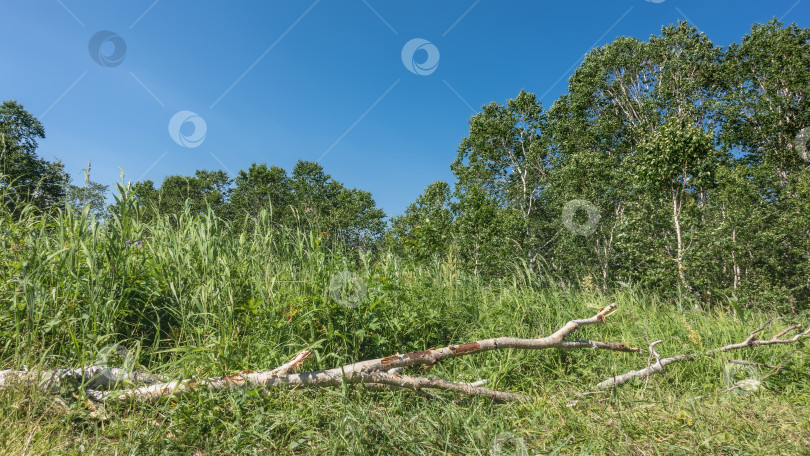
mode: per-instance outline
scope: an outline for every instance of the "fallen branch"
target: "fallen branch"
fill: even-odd
[[[381,372],[374,372],[369,374],[361,374],[365,381],[372,384],[378,384],[389,385],[404,389],[409,389],[417,392],[425,388],[441,389],[447,391],[460,392],[472,396],[481,396],[500,401],[527,401],[531,399],[529,396],[506,392],[497,391],[485,388],[472,384],[452,382],[439,378],[413,377],[396,374],[392,374]]]
[[[142,386],[116,391],[105,391],[108,387],[118,385],[125,376],[116,377],[117,381],[95,384],[87,389],[88,396],[97,401],[104,402],[134,399],[147,401],[178,394],[197,388],[220,390],[248,387],[277,388],[282,387],[335,387],[344,384],[363,384],[372,389],[407,389],[420,392],[424,389],[436,389],[461,393],[472,396],[481,396],[502,401],[527,400],[527,396],[483,388],[481,381],[470,384],[454,382],[432,377],[414,377],[400,374],[403,368],[423,365],[428,367],[449,359],[495,350],[512,349],[539,350],[544,349],[582,349],[587,348],[614,351],[639,353],[641,349],[628,347],[622,343],[585,340],[566,340],[567,336],[583,326],[605,323],[605,319],[615,310],[617,304],[613,303],[601,309],[594,317],[570,321],[550,336],[534,339],[523,339],[511,337],[502,337],[402,354],[358,362],[331,369],[304,373],[289,373],[299,367],[312,353],[303,350],[287,363],[271,371],[259,372],[246,371],[229,376],[200,379],[149,381],[138,382],[136,377],[126,379]],[[8,386],[12,382],[29,380],[24,376],[18,376],[18,371],[3,371],[0,375],[0,387]]]
[[[0,388],[20,383],[36,383],[41,389],[53,393],[58,392],[63,383],[67,381],[80,384],[89,389],[95,390],[102,389],[109,389],[128,384],[154,384],[167,381],[167,378],[151,374],[117,368],[112,368],[104,366],[88,366],[83,368],[73,369],[59,368],[47,371],[29,370],[18,371],[10,370],[0,371]]]
[[[766,345],[795,343],[800,339],[810,334],[810,329],[804,331],[797,334],[793,337],[788,339],[782,339],[781,337],[792,331],[800,330],[802,325],[794,325],[789,327],[778,333],[768,340],[757,340],[756,335],[765,329],[773,321],[770,319],[761,326],[750,333],[748,337],[742,342],[728,345],[711,350],[702,354],[688,354],[660,359],[654,349],[654,345],[661,341],[657,341],[650,345],[651,356],[655,355],[658,360],[655,364],[649,365],[647,368],[628,372],[611,378],[596,385],[600,389],[609,389],[623,384],[635,378],[646,379],[652,375],[664,372],[664,367],[677,362],[693,360],[701,356],[719,352],[726,352],[738,349]],[[784,366],[784,361],[780,367]]]
[[[650,343],[648,336],[645,336],[649,345],[648,349],[650,353],[647,364],[649,369],[651,366],[651,362],[653,357],[655,357],[657,363],[661,362],[660,356],[655,349],[656,345],[663,342],[663,340],[657,340],[654,342]],[[644,391],[645,393],[648,385],[649,377],[646,377],[644,385]]]
[[[694,359],[698,355],[681,355],[673,357],[664,358],[644,369],[637,370],[628,372],[624,374],[612,377],[596,385],[598,389],[609,389],[623,384],[635,378],[646,378],[654,374],[664,372],[664,367],[670,364],[686,360]]]
[[[781,339],[779,338],[792,331],[801,329],[802,325],[794,325],[787,328],[775,335],[769,340],[760,340],[756,339],[756,334],[764,330],[772,321],[772,319],[768,319],[762,326],[751,332],[746,340],[740,343],[727,345],[718,349],[723,352],[727,352],[736,349],[766,345],[795,343],[801,338],[810,334],[810,328],[800,333],[789,339]]]

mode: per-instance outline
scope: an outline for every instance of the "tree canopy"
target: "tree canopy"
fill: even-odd
[[[443,188],[440,199],[434,183],[393,224],[391,244],[420,260],[433,253],[455,252],[465,266],[488,277],[504,277],[516,263],[525,263],[538,275],[551,277],[576,286],[582,281],[596,281],[604,290],[625,283],[638,283],[666,294],[688,293],[705,302],[765,299],[794,308],[810,301],[810,162],[802,154],[810,135],[802,135],[810,124],[810,30],[773,21],[754,25],[742,41],[721,49],[685,21],[666,27],[646,41],[624,37],[590,52],[570,79],[568,91],[546,109],[525,89],[504,104],[490,103],[469,120],[469,135],[463,139],[451,167],[457,179],[454,188]],[[563,214],[569,208],[575,212],[567,225]],[[448,209],[444,218],[426,215]]]

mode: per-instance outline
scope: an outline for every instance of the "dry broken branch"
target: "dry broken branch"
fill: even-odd
[[[775,335],[769,340],[757,340],[755,335],[765,329],[773,320],[769,320],[757,329],[751,332],[746,340],[740,343],[727,345],[719,349],[720,351],[725,352],[736,349],[750,347],[755,347],[763,345],[796,343],[801,338],[810,334],[810,328],[809,328],[803,332],[796,334],[793,338],[787,339],[781,339],[779,338],[792,331],[801,329],[802,325],[794,325],[787,328]]]
[[[554,348],[561,349],[581,349],[585,348],[638,353],[641,349],[628,347],[621,343],[586,340],[565,340],[568,336],[582,326],[601,324],[617,308],[614,302],[602,309],[594,317],[570,321],[550,336],[533,339],[502,337],[402,354],[358,362],[331,369],[304,373],[289,373],[299,367],[312,354],[308,351],[302,351],[285,364],[271,371],[259,372],[245,371],[234,375],[201,379],[149,381],[136,381],[140,378],[126,378],[131,382],[142,386],[116,391],[101,391],[120,383],[125,376],[119,376],[115,382],[107,382],[88,389],[87,396],[102,402],[127,399],[152,400],[181,393],[196,388],[219,390],[247,387],[277,388],[282,387],[334,387],[343,384],[363,384],[372,389],[398,388],[420,392],[424,389],[438,389],[506,401],[527,399],[527,396],[482,388],[483,381],[467,384],[430,377],[414,377],[401,374],[403,368],[421,365],[431,366],[441,361],[488,351],[507,349],[537,350]],[[25,378],[17,375],[18,371],[5,371],[0,374],[0,388]]]
[[[270,371],[268,375],[273,375],[278,376],[285,375],[292,370],[296,370],[302,366],[306,359],[307,359],[311,356],[311,352],[308,350],[304,350],[295,355],[291,360],[279,367]]]
[[[654,374],[664,372],[664,366],[681,361],[694,359],[697,355],[681,355],[662,359],[647,368],[628,372],[624,374],[612,377],[605,381],[601,382],[596,386],[600,389],[607,389],[621,385],[635,378],[646,378]]]
[[[799,333],[793,337],[788,339],[780,339],[787,333],[801,329],[801,325],[794,325],[787,328],[778,333],[768,340],[757,340],[756,335],[764,330],[772,321],[772,318],[758,328],[751,332],[745,341],[735,344],[731,344],[711,350],[702,354],[687,354],[661,359],[658,356],[654,351],[654,347],[659,341],[650,345],[651,356],[655,355],[658,360],[655,364],[649,365],[647,368],[628,372],[624,374],[612,377],[609,379],[599,383],[597,387],[604,390],[621,385],[635,378],[646,379],[652,375],[664,372],[664,367],[670,364],[683,361],[693,360],[702,355],[710,354],[720,352],[726,352],[737,349],[766,345],[795,343],[800,339],[810,334],[810,329]],[[784,361],[779,367],[780,371],[784,365]]]
[[[31,370],[16,371],[12,370],[6,370],[0,371],[0,388],[19,383],[36,383],[40,388],[49,392],[57,392],[65,381],[79,383],[89,389],[110,389],[125,384],[153,384],[167,381],[167,378],[151,374],[117,368],[112,368],[104,366],[88,366],[83,368],[71,369],[59,368],[47,371]]]
[[[463,393],[472,396],[482,396],[501,401],[509,401],[530,400],[529,396],[506,392],[496,391],[471,384],[452,382],[443,379],[432,377],[413,377],[382,372],[373,372],[369,374],[364,373],[362,376],[366,382],[374,384],[379,384],[395,386],[399,388],[408,389],[415,391],[419,391],[426,388],[430,388]]]

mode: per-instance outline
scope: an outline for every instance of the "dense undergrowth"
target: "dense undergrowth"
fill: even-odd
[[[570,319],[589,317],[608,302],[617,302],[619,311],[604,325],[582,328],[576,336],[646,347],[646,337],[665,340],[658,348],[662,356],[701,352],[742,340],[767,318],[780,317],[773,329],[810,321],[808,314],[778,316],[766,309],[719,307],[698,310],[690,300],[661,300],[629,285],[605,295],[588,284],[569,288],[538,277],[518,264],[508,279],[486,281],[456,268],[452,256],[419,266],[384,253],[346,253],[326,247],[322,234],[277,230],[263,213],[243,231],[209,213],[203,217],[182,213],[141,224],[137,206],[125,197],[117,212],[106,224],[94,224],[86,212],[67,210],[57,215],[2,216],[0,240],[0,369],[131,363],[137,369],[169,375],[219,375],[275,368],[303,348],[314,351],[304,370],[334,367],[351,361],[499,336],[533,337],[549,334]],[[529,394],[537,399],[528,404],[504,404],[443,394],[431,399],[404,392],[370,392],[357,385],[333,390],[194,392],[179,399],[101,407],[88,402],[77,389],[53,397],[28,386],[0,391],[0,451],[10,454],[487,454],[695,454],[800,454],[810,448],[810,359],[805,342],[707,356],[669,367],[666,375],[630,384],[608,393],[585,394],[610,376],[646,366],[647,355],[591,351],[501,351],[459,358],[414,375],[433,375],[458,381],[488,380],[487,387]],[[786,368],[749,395],[727,392],[723,376],[732,358],[776,365],[796,348]]]

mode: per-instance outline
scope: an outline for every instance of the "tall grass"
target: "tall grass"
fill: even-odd
[[[570,319],[590,316],[611,300],[619,303],[619,312],[605,325],[583,328],[575,336],[647,347],[646,338],[666,340],[658,348],[662,356],[698,352],[741,340],[772,313],[732,308],[696,312],[690,303],[662,301],[630,286],[605,296],[586,284],[574,290],[537,277],[518,264],[511,278],[486,283],[457,269],[451,257],[420,265],[389,255],[342,251],[318,233],[279,229],[264,212],[241,230],[211,214],[195,215],[187,211],[142,223],[138,207],[123,188],[115,211],[105,223],[96,223],[87,212],[69,208],[55,214],[0,215],[0,368],[75,366],[97,363],[107,347],[118,343],[131,352],[139,369],[171,375],[216,375],[274,368],[302,348],[316,353],[305,370],[333,367],[351,361],[504,335],[527,337],[549,334]],[[407,393],[371,393],[358,386],[317,392],[279,391],[196,392],[179,401],[117,406],[107,411],[91,410],[80,395],[51,397],[32,388],[0,391],[0,448],[8,453],[71,453],[358,454],[490,454],[500,441],[522,442],[530,453],[691,453],[797,453],[810,446],[808,351],[803,343],[786,369],[766,382],[767,388],[747,397],[725,393],[721,375],[731,357],[776,365],[793,347],[778,346],[710,356],[668,368],[668,374],[602,395],[581,395],[609,376],[646,366],[646,356],[595,351],[500,351],[455,359],[414,375],[434,375],[458,381],[488,380],[488,387],[526,393],[538,398],[535,403],[502,405],[482,399],[424,398]],[[807,315],[782,316],[779,324],[807,323]],[[347,274],[355,279],[341,289],[334,282]]]
[[[3,222],[3,286],[0,292],[4,361],[35,362],[43,352],[60,362],[83,363],[91,361],[98,349],[110,343],[134,344],[142,348],[143,364],[182,359],[181,366],[215,366],[220,372],[271,365],[304,348],[312,348],[330,358],[317,361],[331,365],[359,357],[380,356],[398,350],[417,349],[444,342],[475,309],[468,301],[447,302],[470,292],[451,265],[439,263],[429,268],[403,267],[403,263],[389,256],[373,259],[365,252],[349,256],[337,249],[327,249],[322,234],[278,229],[265,211],[254,220],[250,230],[239,231],[210,212],[198,216],[187,211],[156,219],[148,225],[140,222],[139,208],[124,191],[110,220],[103,224],[92,221],[88,211],[67,209],[54,215],[30,216],[14,222],[7,216]],[[330,285],[346,271],[364,288],[341,292],[362,299],[358,308],[344,305],[330,293]]]

